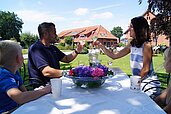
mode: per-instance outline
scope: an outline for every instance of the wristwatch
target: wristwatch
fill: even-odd
[[[79,53],[76,49],[74,50],[76,54],[80,54]]]
[[[67,76],[68,74],[66,70],[63,70],[62,72],[62,76]]]

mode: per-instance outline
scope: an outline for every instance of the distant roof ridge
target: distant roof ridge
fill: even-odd
[[[77,28],[64,30],[61,32],[66,31],[68,31],[80,29],[88,28],[93,27],[94,27],[98,26],[97,27],[102,25],[93,25],[91,26],[79,27]]]
[[[143,13],[142,17],[143,16],[145,16],[145,14],[149,12],[153,15],[156,16],[155,14],[148,9]]]

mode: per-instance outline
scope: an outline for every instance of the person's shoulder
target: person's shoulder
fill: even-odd
[[[54,49],[58,51],[61,51],[57,48],[58,47],[54,45],[50,45],[50,48]]]
[[[152,48],[152,45],[150,43],[146,42],[144,44],[144,48]]]
[[[29,48],[29,50],[40,49],[42,49],[43,48],[42,43],[38,40],[32,44]]]
[[[5,78],[9,77],[10,74],[11,76],[11,73],[7,70],[5,68],[1,67],[0,70],[0,80],[4,79]]]

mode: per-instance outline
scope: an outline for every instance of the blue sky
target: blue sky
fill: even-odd
[[[143,4],[139,5],[138,0],[1,0],[0,5],[0,10],[3,11],[7,11],[14,12],[18,17],[22,19],[24,23],[23,26],[22,32],[30,32],[34,34],[37,34],[37,26],[41,23],[46,21],[47,22],[51,22],[55,23],[57,31],[57,33],[61,32],[63,30],[88,26],[97,25],[101,25],[110,31],[114,28],[112,27],[121,26],[125,32],[129,24],[131,18],[142,15],[146,10],[148,5],[147,0],[143,0]]]

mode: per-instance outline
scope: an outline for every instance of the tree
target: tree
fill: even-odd
[[[72,38],[71,36],[66,36],[65,39],[65,43],[71,46],[72,44],[73,39]]]
[[[117,26],[116,28],[115,26],[111,32],[113,35],[119,38],[119,43],[120,41],[120,39],[123,33],[123,29],[121,27]]]
[[[21,45],[26,48],[27,48],[32,44],[38,39],[38,36],[30,33],[22,33],[20,37],[21,41]]]
[[[148,4],[148,9],[155,14],[156,14],[156,18],[153,22],[152,24],[151,22],[151,27],[152,31],[155,31],[157,35],[162,34],[166,35],[166,37],[167,35],[169,39],[170,37],[170,47],[171,45],[171,0],[148,0],[149,6]],[[140,4],[142,4],[140,3],[144,0],[139,0]]]
[[[18,18],[16,14],[8,12],[0,11],[0,37],[2,37],[2,40],[8,40],[12,38],[15,38],[18,42],[20,41],[19,36],[20,38],[20,34],[18,33],[22,32],[22,26],[23,22],[19,17]]]

